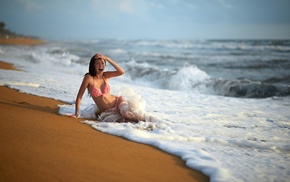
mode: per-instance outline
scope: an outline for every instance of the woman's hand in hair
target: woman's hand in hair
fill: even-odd
[[[108,59],[108,57],[100,53],[98,53],[94,56],[97,58],[100,58],[106,60]]]

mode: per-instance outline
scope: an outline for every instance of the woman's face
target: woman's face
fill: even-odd
[[[103,59],[96,59],[95,62],[95,67],[96,73],[100,73],[104,71],[106,64],[105,60]]]

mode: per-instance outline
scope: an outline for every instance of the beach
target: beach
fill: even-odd
[[[1,108],[0,143],[1,147],[0,152],[0,181],[97,181],[205,181],[209,181],[208,177],[185,166],[185,162],[178,157],[166,153],[154,147],[129,141],[125,139],[96,131],[87,125],[80,123],[81,119],[74,119],[58,115],[58,105],[63,103],[56,100],[25,94],[3,86],[0,86],[1,93],[0,98]],[[15,69],[12,65],[1,61],[0,64],[0,69]]]
[[[0,173],[24,179],[23,175],[39,176],[49,180],[57,179],[67,181],[83,179],[87,181],[91,180],[110,181],[117,180],[138,181],[142,180],[153,181],[181,181],[202,180],[195,176],[195,172],[199,171],[210,178],[210,181],[289,181],[289,127],[290,86],[289,81],[289,58],[290,42],[286,40],[277,41],[267,40],[146,40],[101,40],[63,41],[47,41],[43,44],[30,46],[8,45],[0,45],[0,59],[6,63],[1,63],[0,77],[1,93],[1,115],[6,118],[0,132],[2,146],[10,146],[1,151],[1,156],[11,156],[1,159]],[[125,70],[126,74],[110,80],[111,94],[125,97],[136,111],[152,116],[150,122],[126,123],[96,122],[94,111],[98,109],[87,92],[83,95],[78,120],[64,116],[75,112],[75,99],[84,75],[88,70],[89,60],[97,51],[112,58]],[[108,63],[106,71],[115,70]],[[33,101],[25,100],[29,97],[36,99]],[[40,101],[44,98],[50,98],[45,101]]]

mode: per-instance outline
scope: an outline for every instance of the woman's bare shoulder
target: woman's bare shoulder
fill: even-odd
[[[93,80],[93,77],[89,74],[88,73],[84,75],[83,81],[89,82]]]

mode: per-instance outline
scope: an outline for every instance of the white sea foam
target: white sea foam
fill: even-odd
[[[243,99],[197,93],[185,90],[187,83],[180,89],[174,89],[170,90],[143,86],[135,81],[129,80],[124,76],[110,80],[113,95],[123,95],[137,105],[141,112],[145,112],[152,116],[152,122],[126,123],[114,123],[96,122],[94,112],[97,109],[91,98],[84,94],[80,111],[80,117],[85,118],[84,123],[90,125],[97,130],[126,138],[130,140],[155,146],[167,152],[181,157],[189,167],[199,170],[210,177],[212,181],[288,181],[290,177],[290,136],[290,115],[289,111],[290,97],[277,97],[262,99]],[[19,48],[8,47],[0,48],[2,51],[0,59],[11,62],[25,71],[0,70],[0,84],[17,89],[23,92],[43,96],[67,102],[67,104],[59,106],[59,114],[63,115],[74,112],[74,101],[84,74],[88,70],[87,66],[75,63],[81,58],[65,50],[58,52],[59,46],[49,45],[31,48]],[[188,80],[180,78],[185,77],[192,83],[198,84],[209,77],[206,73],[196,67],[181,68],[176,75],[170,78],[172,82],[183,82]],[[144,68],[152,68],[144,64]],[[174,88],[180,88],[172,83]]]
[[[195,66],[189,66],[181,69],[174,75],[171,77],[168,83],[169,83],[169,89],[175,90],[188,91],[194,90],[198,91],[202,90],[206,90],[204,82],[208,79],[210,78],[205,72],[199,69]]]

